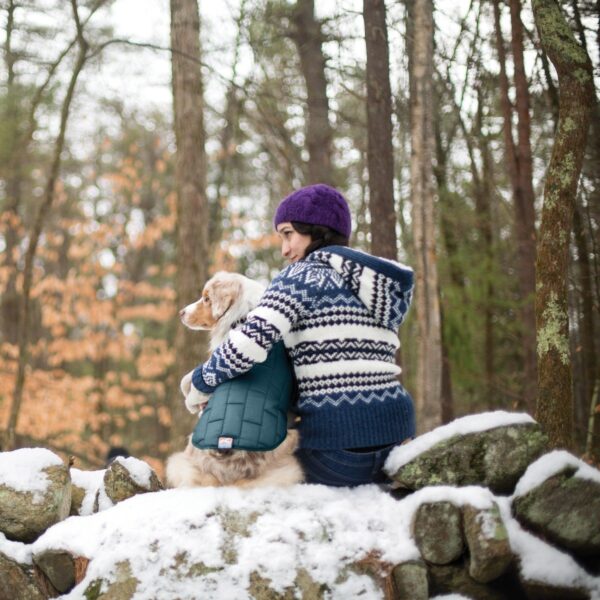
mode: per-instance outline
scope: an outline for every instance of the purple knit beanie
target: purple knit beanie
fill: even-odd
[[[348,238],[350,237],[352,227],[350,211],[347,202],[340,192],[332,187],[325,184],[314,184],[300,189],[287,196],[279,205],[275,213],[274,222],[275,229],[281,223],[294,221],[316,225],[326,226],[332,229]]]

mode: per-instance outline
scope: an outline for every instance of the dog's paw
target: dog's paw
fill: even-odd
[[[194,370],[192,370],[183,377],[180,382],[180,390],[185,398],[190,392],[192,388],[192,377]]]

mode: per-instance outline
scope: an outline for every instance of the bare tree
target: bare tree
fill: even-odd
[[[546,175],[542,216],[538,245],[536,287],[537,350],[539,365],[537,418],[547,432],[553,447],[570,448],[572,444],[573,404],[571,385],[571,362],[569,352],[567,277],[569,246],[578,181],[582,166],[594,92],[593,75],[591,62],[585,50],[577,42],[564,17],[558,4],[553,0],[533,0],[533,11],[542,46],[556,69],[559,81],[559,117],[551,160]]]
[[[206,193],[206,176],[207,168],[203,111],[203,88],[200,64],[200,21],[197,0],[170,0],[171,17],[172,81],[174,108],[174,121],[177,149],[176,158],[177,214],[177,269],[176,284],[177,300],[180,307],[196,299],[199,291],[206,280],[208,269],[208,205]],[[204,336],[178,325],[175,337],[175,351],[177,358],[177,381],[188,370],[203,360],[206,350],[206,340]],[[171,405],[172,424],[171,429],[171,443],[174,448],[182,444],[190,430],[190,419],[178,390],[174,384]]]
[[[513,107],[509,95],[509,84],[506,68],[506,54],[500,22],[500,9],[499,0],[493,0],[497,50],[500,66],[500,96],[504,123],[503,128],[507,171],[511,182],[514,211],[514,223],[518,246],[517,270],[522,306],[521,314],[523,351],[523,406],[533,413],[535,408],[537,372],[536,354],[534,298],[535,294],[535,226],[534,195],[532,181],[532,161],[530,143],[530,127],[528,83],[525,75],[523,55],[523,27],[520,17],[521,5],[519,0],[510,0],[512,41],[511,46],[514,64],[517,123],[517,142],[515,143],[512,130],[513,118]]]
[[[54,147],[51,165],[47,179],[42,202],[37,212],[30,235],[24,261],[22,295],[19,303],[18,356],[17,372],[6,436],[6,449],[14,448],[16,440],[16,432],[22,401],[26,375],[26,369],[29,359],[29,347],[31,304],[31,295],[34,261],[42,231],[56,195],[56,187],[59,176],[61,164],[61,156],[64,148],[68,119],[77,81],[87,58],[89,46],[84,36],[76,0],[70,0],[77,32],[78,52],[61,110],[59,132]]]
[[[292,19],[294,26],[292,37],[298,49],[302,73],[306,83],[307,103],[306,145],[309,153],[308,174],[309,183],[322,183],[335,184],[332,166],[332,130],[329,120],[329,104],[327,96],[327,83],[325,73],[325,59],[322,48],[323,36],[320,23],[316,20],[314,12],[314,0],[297,0],[292,13]]]
[[[430,430],[441,423],[442,360],[441,337],[441,322],[438,281],[434,207],[432,102],[433,88],[433,0],[416,0],[408,3],[408,21],[411,27],[408,37],[410,45],[409,60],[410,91],[411,149],[411,166],[410,171],[416,282],[415,287],[416,309],[419,333],[417,387],[415,396],[418,425],[421,431]]]
[[[393,184],[394,180],[393,166],[391,89],[389,77],[389,54],[385,4],[384,0],[364,0],[363,7],[367,62],[367,116],[368,140],[369,204],[371,222],[371,249],[374,254],[393,259],[397,258],[396,219]]]

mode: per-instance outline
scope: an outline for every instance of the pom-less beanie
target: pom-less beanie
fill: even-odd
[[[348,204],[342,194],[332,187],[325,184],[314,184],[300,189],[287,196],[279,205],[275,213],[274,222],[275,229],[281,223],[294,221],[316,225],[327,226],[349,239],[352,226]]]

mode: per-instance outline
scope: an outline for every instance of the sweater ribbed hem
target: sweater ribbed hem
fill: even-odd
[[[360,448],[398,443],[415,436],[415,419],[413,403],[407,392],[395,400],[381,403],[373,401],[368,404],[359,404],[340,407],[321,407],[313,411],[300,411],[301,420],[299,425],[300,447],[323,450]]]

